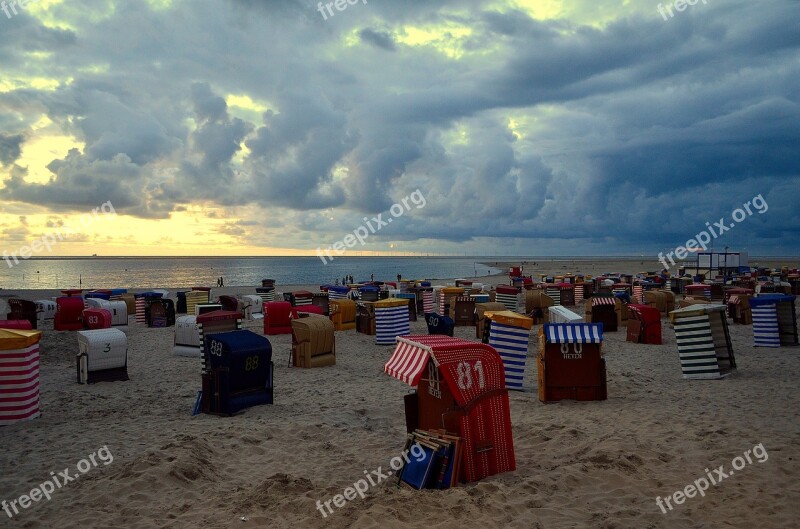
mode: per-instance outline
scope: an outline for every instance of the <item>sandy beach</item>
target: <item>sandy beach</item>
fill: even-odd
[[[402,450],[405,436],[403,397],[412,389],[382,372],[393,350],[354,330],[336,333],[337,365],[309,370],[287,367],[291,336],[270,336],[275,367],[275,404],[251,408],[231,418],[190,414],[200,385],[200,360],[172,356],[173,328],[159,329],[130,324],[128,335],[130,381],[81,385],[75,383],[76,334],[52,331],[52,321],[45,322],[41,346],[41,418],[0,428],[4,449],[0,457],[0,500],[13,501],[67,467],[74,473],[77,462],[105,446],[114,459],[97,467],[11,518],[0,512],[4,527],[246,528],[269,527],[407,528],[411,527],[628,528],[789,528],[800,518],[800,424],[797,419],[800,348],[754,349],[751,326],[730,325],[738,370],[725,380],[693,381],[682,379],[673,328],[663,319],[663,346],[626,343],[624,330],[606,333],[603,347],[608,369],[608,401],[541,404],[536,395],[535,337],[530,342],[524,392],[509,392],[517,470],[444,491],[410,491],[385,480],[324,519],[315,504],[341,493],[367,472],[383,468]],[[757,459],[700,495],[663,514],[655,498],[670,496],[721,465],[730,470],[732,460],[760,443],[769,456],[762,463]],[[0,305],[3,312],[8,295],[45,300],[57,291],[4,291]],[[620,263],[611,261],[569,271],[588,273],[620,269]],[[556,273],[561,265],[541,263],[524,272]],[[213,295],[255,292],[253,287],[213,289]],[[473,327],[456,327],[456,336],[475,340]],[[427,334],[423,320],[411,323],[412,333]],[[316,290],[318,286],[277,286],[279,292],[301,289]],[[480,279],[489,284],[507,283],[504,275]],[[262,334],[261,320],[245,326]],[[582,303],[572,310],[583,315]]]

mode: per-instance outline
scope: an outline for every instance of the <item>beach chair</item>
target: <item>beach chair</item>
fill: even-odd
[[[453,311],[455,324],[457,326],[475,326],[475,307],[476,303],[474,298],[467,296],[459,296],[455,298]]]
[[[79,352],[76,358],[77,368],[77,383],[88,384],[104,381],[125,381],[129,380],[127,368],[127,355],[128,351],[127,336],[120,329],[104,328],[105,329],[84,330],[78,331],[78,338]],[[93,310],[106,310],[104,309],[89,309]]]
[[[356,329],[356,304],[354,301],[345,299],[330,299],[330,318],[334,325],[336,331],[342,331]]]
[[[88,308],[83,311],[83,318],[84,328],[88,330],[107,329],[112,327],[112,315],[109,310],[102,308]]]
[[[498,312],[506,310],[506,308],[504,304],[496,302],[479,302],[475,304],[475,320],[476,338],[483,338],[485,333],[485,326],[490,321],[485,319],[485,312]]]
[[[35,302],[23,299],[16,298],[12,298],[7,301],[10,311],[7,315],[7,320],[27,320],[30,322],[33,329],[37,329],[37,321],[38,317],[37,312],[37,306]]]
[[[454,333],[455,322],[449,317],[439,315],[439,313],[425,313],[425,319],[428,329],[429,335],[444,335],[452,337]]]
[[[407,431],[443,429],[461,437],[463,441],[463,452],[456,478],[463,482],[474,482],[491,475],[516,470],[508,392],[505,386],[503,362],[499,354],[490,346],[461,339],[442,336],[417,335],[396,338],[396,349],[384,367],[383,372],[417,389],[404,397]]]
[[[231,311],[239,311],[239,301],[236,297],[227,295],[220,295],[218,302],[222,306],[222,310]]]
[[[293,315],[293,308],[290,302],[283,301],[265,302],[263,306],[264,314],[264,335],[291,334],[292,330],[291,323],[291,319]]]
[[[327,317],[315,315],[302,316],[292,320],[292,344],[290,364],[295,367],[312,368],[335,365],[336,361],[335,352],[335,332],[333,323]]]
[[[539,353],[537,357],[538,385],[538,396],[540,401],[545,403],[563,400],[576,400],[580,401],[607,400],[606,366],[602,351],[603,333],[603,325],[588,323],[552,323],[542,325],[539,331]]]
[[[205,413],[230,416],[242,410],[253,406],[273,403],[274,396],[272,350],[269,340],[248,330],[238,330],[206,335],[203,347],[204,367],[202,377],[202,391],[200,395],[200,410]]]
[[[56,298],[57,310],[54,319],[54,330],[79,330],[83,329],[82,315],[84,308],[84,302],[82,298],[69,296]]]
[[[40,416],[40,352],[39,343],[42,331],[15,329],[0,329],[0,427],[36,418]],[[28,319],[20,321],[30,325]]]

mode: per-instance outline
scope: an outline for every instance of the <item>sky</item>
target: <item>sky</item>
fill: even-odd
[[[746,251],[753,255],[800,256],[800,37],[798,0],[697,0],[693,6],[642,0],[361,0],[327,5],[305,0],[29,0],[26,6],[0,4],[0,250],[12,253],[49,237],[56,242],[35,255],[311,255],[329,248],[351,255],[645,255],[672,250],[722,219],[728,230],[711,237],[715,250]]]

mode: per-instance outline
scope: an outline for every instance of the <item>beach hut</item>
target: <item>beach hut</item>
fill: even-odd
[[[344,300],[348,299],[348,294],[350,290],[348,286],[329,286],[328,289],[329,299],[331,303],[335,300]]]
[[[750,304],[751,295],[745,294],[731,294],[728,298],[726,305],[727,305],[728,315],[736,324],[750,325],[753,323],[752,310]]]
[[[710,301],[711,297],[711,290],[709,285],[703,284],[691,284],[685,286],[684,291],[685,295],[691,297],[695,299],[702,299]]]
[[[118,300],[112,301],[108,301],[101,298],[90,298],[85,300],[85,306],[90,309],[106,309],[111,315],[112,321],[111,326],[119,329],[124,332],[127,332],[128,324],[128,318],[127,305],[124,301]],[[84,323],[86,319],[84,310]]]
[[[375,302],[359,301],[356,304],[356,332],[369,335],[375,335]]]
[[[343,331],[356,329],[356,323],[357,307],[354,301],[346,299],[331,299],[330,304],[330,318],[334,325],[336,331]]]
[[[696,304],[672,311],[669,315],[674,327],[679,355],[684,379],[718,379],[729,375],[736,367],[734,355],[725,314],[726,307],[722,305],[704,304]]]
[[[0,328],[0,426],[8,425],[33,419],[40,416],[40,345],[41,331],[17,329],[6,329]]]
[[[602,353],[603,331],[603,324],[579,323],[552,323],[542,325],[539,332],[539,354],[537,358],[538,380],[538,399],[544,403],[562,400],[576,400],[580,401],[603,400],[607,399],[606,366]]]
[[[325,316],[329,316],[330,312],[329,292],[319,292],[313,294],[312,301],[312,305],[320,308]]]
[[[549,322],[549,308],[555,306],[555,300],[549,296],[542,290],[529,290],[525,292],[525,313],[534,320],[534,324],[545,323]]]
[[[521,290],[517,287],[498,285],[495,290],[496,294],[495,297],[495,301],[504,305],[507,310],[519,313],[520,307],[523,303],[521,295]]]
[[[490,302],[490,295],[487,293],[478,293],[474,294],[470,294],[470,297],[477,303],[486,303]]]
[[[194,290],[202,287],[194,287],[192,291],[186,292],[185,296],[186,298],[186,313],[190,315],[196,315],[196,306],[200,304],[208,304],[210,301],[210,287],[207,291],[203,286],[201,290]]]
[[[423,314],[433,313],[435,309],[434,306],[434,294],[432,288],[429,287],[424,290],[422,294],[423,304]]]
[[[179,356],[197,358],[202,357],[202,351],[200,335],[200,328],[197,322],[197,316],[191,315],[184,315],[176,318],[176,322],[174,331],[173,354]]]
[[[359,296],[360,301],[366,301],[373,302],[378,301],[379,298],[380,288],[376,286],[372,285],[366,285],[358,288]]]
[[[668,290],[663,290],[656,290],[662,293],[665,306],[665,314],[667,314],[675,309],[676,305],[676,295],[672,291]]]
[[[548,308],[549,316],[549,323],[573,323],[582,322],[582,317],[565,307],[556,305]]]
[[[136,296],[130,293],[126,293],[119,296],[119,300],[125,302],[127,309],[127,314],[130,316],[136,316]]]
[[[385,299],[379,301],[374,304],[375,318],[375,340],[377,345],[394,345],[396,336],[408,335],[410,332],[410,328],[408,312],[408,301],[399,299]]]
[[[503,362],[505,373],[505,386],[509,389],[522,390],[525,372],[525,362],[527,355],[530,332],[533,324],[533,320],[512,311],[503,311],[499,312],[486,312],[484,316],[490,320],[490,332],[488,344],[496,350]]]
[[[448,287],[444,287],[439,290],[439,307],[438,312],[440,314],[448,316],[452,318],[455,300],[458,297],[464,295],[465,288]]]
[[[616,332],[621,320],[619,313],[622,309],[622,304],[620,300],[612,296],[602,295],[595,295],[588,300],[585,306],[585,321],[591,323],[602,323],[604,331],[611,332]]]
[[[632,298],[634,303],[639,304],[644,304],[644,287],[641,282],[637,282],[637,283],[633,285],[633,293]]]
[[[622,294],[626,295],[630,298],[633,292],[631,284],[622,282],[619,282],[612,285],[611,290],[612,294],[618,297]]]
[[[88,330],[105,329],[111,328],[112,320],[112,316],[110,310],[99,308],[88,308],[83,311],[82,320],[83,318],[84,328]]]
[[[415,388],[416,392],[405,396],[406,426],[409,433],[417,429],[428,430],[443,429],[462,438],[463,446],[460,481],[473,482],[495,474],[516,470],[509,403],[502,360],[497,352],[488,345],[442,336],[417,336],[397,337],[397,347],[383,369],[387,374]]]
[[[145,298],[143,294],[135,294],[135,324],[146,324],[146,302]]]
[[[391,294],[391,298],[402,299],[407,300],[408,307],[409,321],[417,321],[417,295],[413,292],[401,292],[397,291]]]
[[[717,304],[724,304],[725,298],[725,293],[724,284],[721,282],[714,282],[709,285],[709,294],[711,302]]]
[[[794,295],[770,294],[756,297],[749,300],[752,316],[754,343],[755,347],[775,347],[800,345],[798,338],[797,320]]]
[[[291,303],[284,301],[275,301],[263,303],[264,319],[264,335],[291,334],[291,319],[294,314]]]
[[[574,286],[574,290],[575,304],[582,303],[584,301],[585,283],[576,283]]]
[[[476,338],[482,338],[486,331],[485,326],[490,324],[490,321],[485,319],[485,312],[501,312],[506,310],[506,306],[501,303],[495,302],[482,302],[480,303],[476,303],[475,308],[475,320]]]
[[[145,297],[146,309],[145,307],[146,322],[147,326],[159,328],[174,326],[176,317],[174,303],[172,299],[154,298]],[[195,305],[196,310],[201,305]]]
[[[218,311],[207,312],[197,316],[195,320],[198,329],[199,341],[199,345],[202,351],[205,345],[207,335],[224,333],[239,330],[241,330],[243,325],[241,312],[231,311],[216,310]],[[203,370],[207,370],[206,359],[203,355]]]
[[[574,284],[564,283],[559,284],[560,305],[565,306],[573,306],[576,304],[575,297],[575,288]]]
[[[187,306],[186,295],[188,291],[177,291],[176,294],[177,299],[176,304],[176,314],[187,314]]]
[[[291,303],[291,305],[296,307],[301,306],[311,305],[313,301],[313,292],[302,290],[298,290],[300,291],[286,292],[283,295],[284,301]]]
[[[204,346],[204,362],[206,366],[202,375],[201,411],[210,414],[230,416],[242,410],[253,406],[273,403],[273,375],[272,348],[268,339],[248,330],[233,331],[206,335]]]
[[[335,346],[335,333],[334,326],[329,318],[312,315],[307,315],[292,320],[292,363],[293,367],[312,368],[335,365],[336,361]]]
[[[56,299],[57,308],[54,320],[54,329],[59,331],[64,330],[78,330],[83,329],[82,315],[84,307],[84,302],[80,297],[64,296]]]
[[[256,287],[256,293],[261,299],[263,303],[274,301],[275,291],[274,287]]]
[[[644,301],[640,304],[645,304],[654,308],[660,312],[666,314],[670,311],[667,310],[667,292],[653,290],[651,291],[644,292]]]
[[[662,345],[661,314],[657,308],[641,304],[629,304],[627,308],[629,312],[626,340],[630,342],[658,345]]]
[[[548,284],[545,288],[546,295],[552,299],[555,305],[561,305],[561,290],[558,285],[554,284]]]
[[[11,298],[6,301],[11,311],[7,313],[7,320],[27,320],[30,322],[33,329],[37,329],[37,324],[38,316],[37,312],[38,308],[35,302],[28,300],[17,298]]]
[[[107,328],[94,330],[83,330],[77,332],[79,351],[76,357],[77,369],[77,383],[88,384],[105,381],[125,381],[129,380],[127,369],[127,355],[128,351],[126,334],[118,329]]]
[[[54,319],[55,315],[57,309],[56,302],[52,300],[36,300],[37,321],[41,321]]]
[[[249,320],[263,319],[263,302],[260,296],[254,295],[244,295],[242,298],[244,317]]]
[[[475,310],[476,302],[474,298],[470,296],[459,296],[454,299],[453,318],[456,326],[475,326]]]
[[[237,311],[240,309],[240,305],[239,301],[235,296],[225,295],[220,295],[218,299],[219,304],[222,306],[222,310],[231,311]]]
[[[84,298],[85,308],[89,308],[88,300],[94,299],[99,300],[109,301],[111,296],[111,290],[93,290],[88,292],[83,296]]]

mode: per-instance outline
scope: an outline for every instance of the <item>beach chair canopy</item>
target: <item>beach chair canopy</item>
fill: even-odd
[[[556,323],[554,324],[544,324],[544,337],[547,343],[557,344],[580,343],[603,343],[603,328],[602,324],[587,323]]]
[[[505,389],[505,375],[502,360],[497,352],[488,345],[453,337],[430,335],[411,335],[397,338],[397,347],[383,369],[385,373],[416,388],[430,360],[439,368],[459,406],[465,406],[477,396],[486,392]]]

